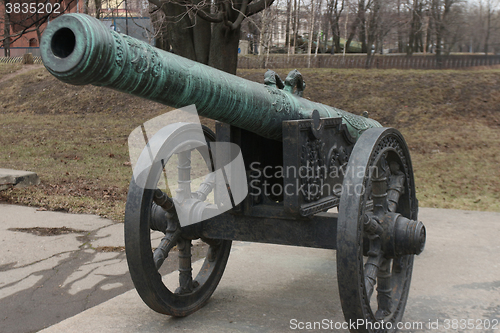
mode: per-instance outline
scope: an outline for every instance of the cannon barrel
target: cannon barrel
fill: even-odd
[[[227,123],[248,130],[264,137],[282,141],[282,121],[312,118],[313,111],[318,110],[320,118],[331,117],[341,117],[353,137],[358,138],[365,129],[382,126],[374,120],[353,114],[299,97],[295,92],[298,76],[289,76],[282,90],[275,83],[279,78],[270,77],[267,85],[247,80],[153,47],[147,43],[113,31],[94,18],[84,14],[66,14],[50,23],[44,33],[41,43],[41,53],[44,64],[48,71],[61,81],[76,85],[90,84],[107,87],[141,97],[177,108],[195,104],[199,115]]]

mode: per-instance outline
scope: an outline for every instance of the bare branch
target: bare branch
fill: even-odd
[[[243,20],[246,16],[245,13],[247,8],[248,2],[248,0],[243,0],[240,10],[235,9],[233,5],[233,10],[235,10],[239,12],[237,19],[230,25],[230,28],[233,30],[237,29],[241,24]]]
[[[267,8],[273,4],[274,2],[274,0],[259,0],[254,2],[252,1],[248,6],[246,14],[248,16],[250,16]]]
[[[161,8],[163,4],[162,4],[160,0],[147,0],[154,5],[159,9]]]
[[[219,23],[223,21],[223,12],[218,12],[214,15],[206,13],[203,9],[201,9],[195,12],[201,18],[207,21],[215,23]]]

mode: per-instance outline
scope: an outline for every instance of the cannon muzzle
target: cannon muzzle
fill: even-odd
[[[64,82],[76,85],[92,84],[98,86],[104,86],[178,108],[194,104],[200,115],[227,123],[248,130],[264,137],[282,141],[282,122],[287,120],[310,119],[315,109],[321,118],[332,117],[341,117],[352,137],[358,138],[365,129],[382,126],[374,120],[354,115],[339,109],[312,102],[299,96],[296,91],[303,83],[299,72],[292,72],[282,86],[280,79],[268,75],[267,84],[261,84],[247,80],[153,47],[149,44],[111,30],[93,17],[83,14],[66,14],[50,23],[44,33],[41,43],[41,53],[44,64],[48,71]]]

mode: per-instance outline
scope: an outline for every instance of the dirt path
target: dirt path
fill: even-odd
[[[43,67],[43,65],[37,65],[23,65],[21,69],[17,71],[6,75],[1,78],[0,79],[0,83],[2,83],[18,75],[20,75],[32,70],[38,69]]]

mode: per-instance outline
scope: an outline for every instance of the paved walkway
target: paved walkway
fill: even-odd
[[[43,211],[28,207],[0,204],[0,327],[2,332],[19,333],[35,331],[56,323],[133,288],[128,272],[123,247],[123,225],[93,215],[80,215]]]
[[[42,332],[186,332],[293,332],[302,323],[324,321],[343,322],[336,278],[335,251],[263,244],[235,242],[224,276],[218,288],[207,306],[187,318],[178,319],[158,314],[149,309],[140,299],[135,290],[124,292],[130,285],[123,252],[102,252],[105,247],[117,250],[123,245],[122,225],[93,216],[38,211],[27,207],[0,205],[0,311],[1,327],[17,322],[21,326],[48,311],[59,315],[60,319],[42,324],[38,329],[52,325]],[[445,325],[455,319],[473,320],[475,326],[488,320],[493,324],[500,319],[500,213],[429,209],[420,210],[420,219],[425,223],[428,233],[426,250],[416,258],[411,289],[404,320],[409,325],[422,325],[423,329],[401,330],[404,332],[499,332],[500,322],[495,330],[489,329],[461,330],[445,329]],[[54,236],[41,236],[12,228],[31,228],[35,227],[57,228],[51,232],[63,232],[63,227],[78,230]],[[68,317],[66,308],[75,303],[84,311],[60,322],[56,322]],[[91,300],[98,295],[112,297],[110,291],[120,295],[96,306]],[[440,329],[430,329],[428,324],[438,322]],[[41,299],[42,295],[52,295],[49,300]],[[165,278],[177,279],[175,272]]]

